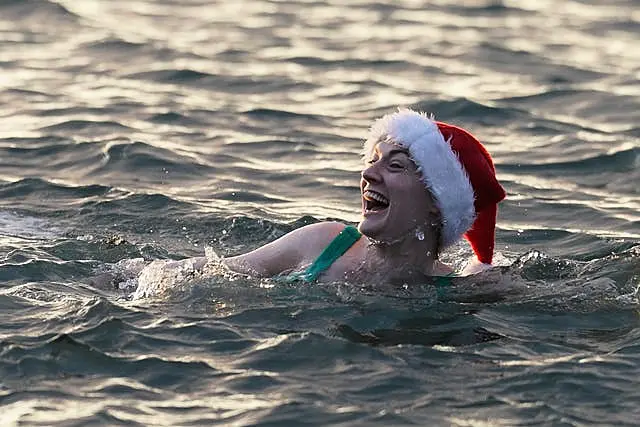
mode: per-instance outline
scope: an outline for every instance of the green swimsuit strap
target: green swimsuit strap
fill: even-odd
[[[321,273],[328,269],[334,261],[341,257],[352,245],[360,239],[361,233],[354,226],[348,225],[339,233],[308,268],[302,273],[301,278],[308,282],[313,282],[319,277]]]
[[[437,295],[438,298],[444,298],[447,294],[447,289],[452,283],[452,279],[457,276],[455,271],[444,276],[435,276],[433,277]]]
[[[451,285],[452,279],[452,278],[457,277],[455,272],[453,272],[443,276],[433,276],[434,281],[436,286],[439,287],[446,287],[450,285]]]

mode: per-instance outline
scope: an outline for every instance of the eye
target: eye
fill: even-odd
[[[389,164],[390,168],[398,170],[400,169],[404,169],[404,165],[401,163],[397,162],[393,162]]]
[[[375,163],[378,159],[374,157],[374,158],[369,159],[366,163],[369,165],[371,165]]]

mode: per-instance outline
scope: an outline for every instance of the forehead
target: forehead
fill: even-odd
[[[372,151],[372,155],[375,154],[386,157],[390,156],[399,155],[404,155],[410,158],[410,155],[407,149],[401,145],[391,140],[388,139],[377,142],[374,146]]]

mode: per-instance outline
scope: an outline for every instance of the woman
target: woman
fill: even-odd
[[[362,220],[357,228],[336,222],[322,222],[302,227],[254,251],[221,260],[230,270],[256,277],[281,277],[288,281],[341,281],[361,283],[404,283],[424,280],[434,276],[450,276],[453,270],[438,261],[438,255],[445,248],[455,243],[464,235],[471,244],[481,267],[492,263],[497,205],[506,195],[497,180],[491,157],[477,139],[461,128],[434,121],[425,115],[408,109],[401,109],[395,113],[383,117],[375,122],[364,145],[365,168],[361,176]],[[158,260],[146,265],[143,259],[127,260],[120,267],[131,278],[120,282],[117,286],[122,289],[135,288],[134,299],[160,294],[174,284],[206,272],[210,259],[204,256],[176,261]],[[116,281],[110,273],[93,279],[92,284],[99,287]]]
[[[490,155],[477,139],[461,128],[434,121],[425,115],[408,109],[384,116],[375,122],[364,145],[364,158],[366,165],[361,177],[362,219],[357,229],[335,222],[323,222],[305,226],[249,253],[224,259],[225,264],[233,271],[259,277],[285,276],[290,280],[368,282],[405,282],[423,279],[427,276],[441,276],[453,273],[451,269],[437,261],[439,252],[457,241],[464,235],[470,243],[480,263],[488,265],[492,262],[497,205],[506,195],[497,180]]]

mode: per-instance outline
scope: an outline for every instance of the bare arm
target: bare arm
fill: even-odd
[[[271,277],[287,271],[292,271],[313,261],[321,252],[345,226],[337,222],[323,222],[305,226],[295,230],[266,245],[245,254],[223,259],[225,264],[233,271],[259,277]]]

